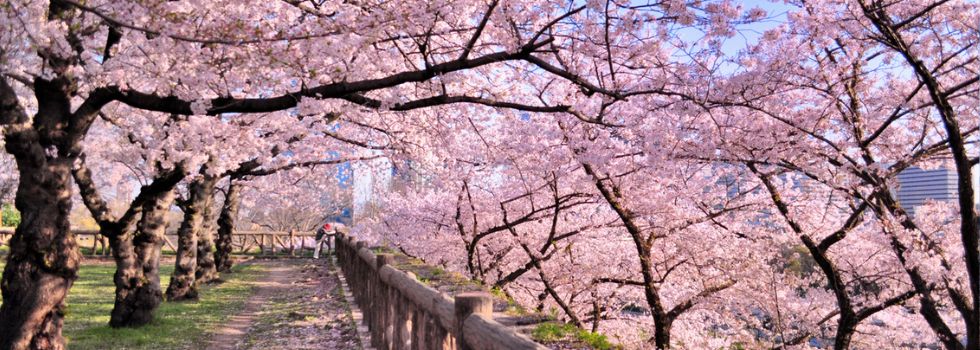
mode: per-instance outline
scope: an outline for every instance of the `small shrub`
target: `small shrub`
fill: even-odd
[[[493,287],[492,289],[491,287],[490,293],[495,297],[499,299],[508,299],[508,297],[506,293],[501,288],[497,287]]]
[[[620,347],[615,345],[611,343],[605,335],[584,330],[579,330],[576,334],[576,339],[588,345],[593,349],[606,350],[619,349]]]
[[[533,339],[540,342],[553,342],[567,340],[573,340],[587,346],[591,349],[602,350],[607,350],[622,349],[622,347],[611,343],[605,335],[580,329],[573,325],[569,324],[554,322],[546,322],[538,325],[531,333]]]
[[[443,275],[444,275],[448,272],[441,267],[435,266],[430,270],[431,272],[433,277],[437,277]]]
[[[740,342],[736,342],[736,343],[731,344],[729,348],[731,350],[744,350],[746,349],[746,345],[744,343]]]
[[[574,325],[551,322],[545,322],[547,323],[542,323],[535,327],[531,334],[534,339],[540,341],[557,341],[566,338],[568,335],[577,331],[577,329]]]

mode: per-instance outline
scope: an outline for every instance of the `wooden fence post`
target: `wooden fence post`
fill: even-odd
[[[398,270],[394,265],[395,259],[393,254],[373,253],[366,244],[338,231],[334,237],[336,258],[342,273],[346,276],[355,300],[364,312],[364,323],[368,328],[371,335],[370,344],[378,350],[431,350],[451,350],[504,349],[547,350],[527,337],[493,320],[493,299],[488,292],[473,292],[461,293],[452,298],[419,282],[413,273]]]
[[[301,257],[303,255],[306,248],[305,244],[306,242],[306,237],[301,237],[300,242],[300,249],[299,249]]]
[[[380,272],[383,267],[393,262],[393,256],[390,254],[378,254],[376,257],[376,267],[375,276],[377,283],[377,291],[376,300],[379,302],[377,324],[380,336],[378,348],[382,350],[395,349],[395,345],[393,319],[394,321],[397,302],[397,290],[388,286],[380,277]]]
[[[466,319],[473,314],[486,316],[491,319],[493,310],[492,298],[489,293],[477,292],[468,292],[466,293],[461,293],[455,296],[455,316],[456,320],[455,329],[453,330],[456,341],[457,348],[461,350],[468,350],[472,349],[467,343],[464,336],[464,324]]]
[[[396,307],[398,308],[397,317],[394,330],[398,341],[397,348],[407,350],[412,348],[413,344],[412,333],[413,328],[416,327],[414,317],[417,312],[414,303],[405,295],[399,292]],[[410,272],[405,273],[412,281],[416,280],[416,276]]]
[[[277,242],[278,235],[277,233],[273,233],[269,235],[271,251],[271,255],[275,256],[277,254]],[[281,240],[280,242],[279,243],[281,244]]]
[[[265,240],[266,242],[265,234],[258,234],[256,238],[257,243],[259,246],[259,254],[257,255],[265,255],[266,247]]]

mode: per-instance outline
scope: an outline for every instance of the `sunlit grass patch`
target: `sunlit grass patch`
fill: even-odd
[[[113,263],[105,263],[83,264],[79,272],[79,277],[70,291],[67,301],[68,307],[63,331],[70,349],[184,349],[197,347],[205,341],[208,331],[216,328],[232,315],[241,310],[253,290],[253,281],[263,274],[264,268],[259,265],[240,265],[235,267],[232,274],[223,274],[224,284],[202,287],[200,301],[172,303],[164,302],[157,311],[155,320],[150,324],[140,328],[113,329],[108,326],[109,316],[113,306],[114,294],[113,276],[115,269]],[[165,289],[169,281],[173,268],[172,264],[161,264],[161,286]],[[4,264],[0,261],[0,270]]]
[[[611,349],[621,349],[621,346],[611,343],[605,335],[580,329],[571,324],[560,323],[556,322],[546,322],[537,325],[532,331],[531,335],[534,340],[545,343],[560,342],[568,342],[577,343],[578,346],[584,346],[590,349],[608,350]]]

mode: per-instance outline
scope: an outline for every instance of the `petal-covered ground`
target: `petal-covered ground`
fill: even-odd
[[[344,299],[335,268],[328,259],[295,259],[291,260],[273,260],[262,262],[268,269],[268,274],[257,282],[255,291],[242,311],[230,319],[223,328],[218,329],[206,348],[213,349],[361,349],[349,306]]]

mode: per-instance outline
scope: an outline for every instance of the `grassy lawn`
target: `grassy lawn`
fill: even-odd
[[[136,329],[113,329],[107,326],[114,299],[114,289],[112,278],[115,268],[111,262],[86,263],[80,269],[80,276],[69,293],[67,314],[63,331],[70,349],[181,349],[202,348],[207,338],[207,331],[215,328],[230,316],[242,308],[253,288],[253,281],[263,274],[263,267],[259,265],[236,266],[231,274],[224,274],[225,283],[204,287],[201,292],[201,299],[195,302],[163,303],[156,313],[156,319],[149,325]],[[166,288],[173,267],[172,263],[161,264],[161,285]],[[0,270],[4,266],[0,260]]]

